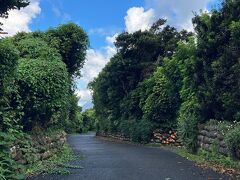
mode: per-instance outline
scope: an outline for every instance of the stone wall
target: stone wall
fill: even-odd
[[[199,125],[199,131],[197,139],[199,148],[200,148],[207,151],[217,150],[219,153],[227,156],[230,155],[230,151],[229,151],[224,139],[224,137],[218,130],[218,129],[217,125],[207,125],[201,124],[203,125]],[[167,132],[160,129],[158,129],[153,132],[151,140],[151,143],[166,145],[182,146],[182,144],[180,140],[177,135],[177,132],[171,130]],[[124,134],[115,134],[100,132],[102,133],[97,133],[97,136],[108,137],[119,140],[126,141],[132,141],[131,138],[124,136]],[[236,157],[240,160],[240,148],[236,153]]]
[[[123,134],[114,134],[103,132],[97,132],[96,136],[97,135],[98,136],[110,138],[123,141],[130,141],[132,140],[128,137],[127,137]]]
[[[157,130],[153,131],[151,139],[151,143],[166,145],[182,146],[181,142],[180,141],[177,136],[177,132],[173,130],[165,131],[164,131],[160,129],[155,129]],[[106,137],[118,140],[125,141],[132,141],[132,139],[128,137],[127,137],[123,134],[114,134],[103,132],[99,132],[98,131],[97,136]]]
[[[224,155],[229,155],[229,151],[224,140],[224,136],[219,133],[216,125],[199,125],[198,143],[199,147],[207,151],[211,151],[214,147],[217,148],[218,152]]]
[[[17,144],[10,149],[12,158],[21,164],[30,164],[36,162],[40,160],[44,160],[49,158],[61,149],[66,142],[67,141],[66,136],[68,135],[64,132],[63,132],[52,135],[38,135],[30,136],[27,144],[25,144],[19,143],[22,145]]]

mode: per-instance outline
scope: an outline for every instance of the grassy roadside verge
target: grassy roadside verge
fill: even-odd
[[[61,151],[60,151],[47,160],[43,160],[30,165],[27,167],[26,174],[27,177],[31,177],[36,176],[40,174],[60,174],[65,175],[70,173],[69,169],[81,169],[84,167],[78,166],[73,166],[69,164],[68,163],[68,162],[79,159],[79,160],[83,158],[82,157],[74,154],[70,146],[68,145],[64,145]]]
[[[213,170],[222,174],[226,174],[226,175],[230,176],[235,179],[240,179],[240,162],[234,161],[229,157],[216,153],[212,152],[208,152],[203,150],[199,150],[197,154],[193,154],[189,153],[186,149],[182,148],[178,148],[176,153],[183,157],[196,163],[196,165],[204,169],[209,168]]]
[[[200,150],[197,154],[192,154],[187,151],[184,147],[168,146],[164,146],[160,144],[148,143],[150,144],[141,144],[128,141],[122,141],[114,138],[106,137],[97,137],[100,139],[115,142],[127,144],[131,144],[136,145],[149,147],[160,148],[166,150],[168,150],[185,158],[195,163],[195,165],[201,168],[206,169],[210,168],[211,169],[219,173],[224,174],[230,176],[234,179],[240,179],[240,162],[234,161],[229,157],[227,157],[217,153]]]

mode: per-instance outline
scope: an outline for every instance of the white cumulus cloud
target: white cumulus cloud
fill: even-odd
[[[77,80],[77,84],[81,84],[80,85],[76,91],[77,96],[81,98],[80,99],[79,104],[84,107],[84,106],[90,102],[91,102],[92,98],[90,90],[87,88],[87,84],[93,80],[101,71],[109,61],[111,57],[113,57],[116,53],[116,49],[113,44],[117,36],[117,34],[115,35],[106,37],[107,46],[106,44],[106,46],[96,50],[95,49],[91,49],[87,50],[86,62],[82,70],[82,78],[79,80]]]
[[[132,7],[127,11],[127,15],[125,16],[125,20],[126,30],[127,32],[132,33],[139,30],[146,30],[150,29],[151,25],[153,24],[156,19],[155,12],[152,8],[146,11],[145,11],[143,7]]]
[[[39,13],[40,15],[41,9],[39,5],[39,0],[30,0],[30,5],[20,10],[13,10],[9,11],[9,16],[7,19],[3,18],[0,18],[0,22],[4,23],[3,24],[2,29],[8,33],[8,36],[10,36],[22,31],[28,32],[31,31],[29,27],[30,23],[31,23],[33,18],[37,18],[36,17]]]
[[[86,62],[82,70],[82,79],[88,82],[92,81],[95,77],[97,77],[99,73],[107,63],[114,54],[116,54],[116,49],[113,45],[114,39],[113,41],[113,37],[107,37],[106,40],[109,44],[106,46],[102,48],[97,50],[91,49],[87,50],[87,53]]]
[[[112,36],[107,36],[106,38],[106,42],[111,46],[109,47],[113,47],[114,42],[115,44],[116,39],[119,34],[120,33],[117,33]]]
[[[81,99],[81,102],[89,102],[87,101],[91,100],[91,92],[87,89],[80,89],[82,90],[78,90],[74,93]],[[81,104],[81,105],[85,105],[83,104],[85,103]]]
[[[215,2],[215,0],[165,0],[145,0],[146,4],[146,8],[153,8],[155,11],[157,17],[160,18],[167,18],[169,24],[173,25],[173,26],[178,28],[181,29],[193,30],[193,28],[191,20],[194,15],[194,12],[199,12],[200,8],[202,10],[207,10],[208,5],[211,3]]]

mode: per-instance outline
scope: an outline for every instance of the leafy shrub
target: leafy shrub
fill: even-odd
[[[131,136],[131,132],[134,130],[132,130],[135,124],[135,120],[131,119],[125,120],[126,119],[122,119],[120,124],[119,127],[119,132],[122,134],[124,134],[124,136],[129,137]]]
[[[15,113],[12,108],[10,104],[11,97],[13,93],[15,93],[16,88],[14,84],[15,80],[17,61],[19,57],[18,52],[14,46],[12,46],[8,40],[0,40],[0,98],[0,179],[23,179],[22,171],[22,167],[18,165],[15,161],[11,159],[10,154],[10,148],[13,142],[16,138],[18,134],[18,126],[16,125],[17,121],[15,118]]]
[[[22,119],[22,123],[25,129],[31,130],[34,124],[39,124],[45,126],[49,123],[57,123],[62,110],[64,110],[66,106],[68,101],[70,85],[69,76],[67,72],[65,64],[61,61],[47,61],[40,59],[35,59],[31,60],[27,59],[20,59],[18,68],[17,72],[18,74],[18,78],[19,92],[21,97],[24,115]]]
[[[103,118],[98,116],[97,117],[98,121],[96,125],[97,132],[109,132],[110,128],[110,123],[108,119],[107,118],[105,119],[101,119],[99,118]]]
[[[68,25],[63,25],[59,28],[53,30],[55,34],[51,34],[42,32],[30,33],[20,33],[15,36],[10,38],[0,39],[0,131],[0,179],[24,179],[23,174],[23,167],[18,165],[11,157],[10,149],[15,144],[22,144],[21,148],[25,157],[30,164],[36,160],[35,155],[29,156],[36,150],[30,148],[32,142],[28,141],[27,135],[22,130],[22,124],[25,130],[32,130],[33,127],[48,127],[51,125],[61,124],[59,121],[68,120],[69,126],[73,124],[75,128],[82,128],[76,126],[83,121],[80,111],[76,111],[77,102],[69,98],[73,93],[71,89],[71,80],[67,68],[70,67],[73,73],[71,75],[77,73],[82,66],[85,58],[88,42],[87,35],[83,32],[81,28],[72,23]],[[55,47],[53,42],[57,42]]]
[[[218,121],[217,126],[217,128],[219,132],[220,133],[224,136],[226,136],[227,133],[234,128],[234,124],[230,122],[226,121]]]
[[[72,94],[70,94],[69,99],[69,101],[66,109],[66,113],[64,117],[62,117],[63,119],[59,124],[58,122],[58,127],[63,129],[68,133],[79,133],[83,132],[84,125],[83,124],[83,120],[82,109],[78,104],[79,99],[76,95]]]
[[[239,153],[240,149],[240,125],[236,126],[236,127],[231,129],[226,135],[226,143],[233,159],[236,159],[240,157],[237,157],[237,153]]]
[[[135,125],[135,128],[131,129],[133,130],[131,134],[131,137],[134,142],[146,143],[150,142],[150,141],[152,134],[152,127],[153,127],[151,123],[145,120],[142,120]]]
[[[12,114],[6,111],[10,109],[10,107],[9,103],[11,94],[13,93],[14,85],[14,81],[16,73],[16,69],[18,57],[18,52],[15,47],[11,45],[8,41],[0,40],[0,91],[0,131],[8,127],[5,126],[11,126],[11,122],[9,122],[9,118]]]
[[[181,108],[180,106],[178,121],[178,128],[179,136],[184,145],[187,149],[189,151],[193,153],[195,153],[197,150],[197,141],[198,129],[199,117],[198,112],[199,106],[194,97],[191,98],[193,99],[190,99],[182,103]]]
[[[91,131],[95,130],[95,120],[96,122],[95,110],[93,109],[90,109],[86,110],[86,111],[82,113],[83,128],[82,131],[84,132]]]
[[[40,58],[51,61],[56,59],[61,60],[61,56],[55,48],[51,48],[45,41],[39,38],[35,38],[27,36],[26,37],[20,40],[19,42],[15,42],[16,45],[20,53],[20,57],[22,58],[29,59],[35,59]],[[15,39],[16,38],[12,39],[15,40]]]
[[[163,69],[159,67],[152,78],[154,79],[154,83],[153,87],[148,88],[152,88],[152,92],[149,93],[147,98],[143,107],[144,117],[144,119],[147,119],[153,123],[156,127],[157,129],[158,127],[165,128],[171,128],[176,125],[175,117],[176,107],[176,96],[174,91],[173,86],[163,73]]]
[[[10,148],[12,145],[12,144],[16,138],[15,138],[16,136],[8,131],[9,132],[0,132],[0,179],[6,180],[10,179],[13,180],[17,180],[24,179],[23,168],[22,166],[16,163],[17,162],[13,160],[10,155]]]
[[[150,142],[150,138],[151,140],[153,126],[149,121],[145,120],[140,120],[136,121],[135,119],[129,119],[127,120],[122,120],[122,121],[119,127],[120,130],[119,131],[126,137],[127,137],[131,138],[133,142],[143,143],[147,143]]]

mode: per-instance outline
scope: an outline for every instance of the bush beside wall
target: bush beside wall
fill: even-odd
[[[211,119],[208,123],[204,124],[198,126],[199,130],[198,137],[197,136],[198,142],[198,146],[202,149],[208,151],[216,151],[216,152],[226,156],[230,156],[234,159],[236,160],[240,160],[240,129],[238,124],[231,123],[225,122],[219,122],[212,120]]]
[[[20,142],[16,142],[16,143],[10,150],[12,159],[16,161],[20,164],[26,165],[34,163],[41,160],[45,160],[49,158],[63,148],[63,147],[67,140],[66,137],[67,134],[63,131],[64,132],[55,133],[51,135],[47,135],[45,134],[28,136],[27,141],[24,143]]]

